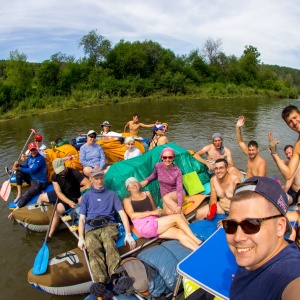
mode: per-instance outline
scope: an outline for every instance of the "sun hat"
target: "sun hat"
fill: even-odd
[[[136,179],[138,178],[133,177],[129,177],[125,182],[125,187],[127,188],[130,183],[135,182],[140,182]]]
[[[113,125],[109,125],[111,124],[107,121],[105,121],[101,124],[101,127],[107,126],[110,127]]]
[[[33,142],[31,142],[30,144],[29,142],[28,149],[28,150],[37,149],[37,145]]]
[[[58,174],[66,169],[65,168],[64,161],[60,158],[56,158],[58,159],[53,160],[52,165],[55,173]]]
[[[94,177],[98,175],[104,175],[104,171],[102,169],[98,168],[93,168],[91,171],[91,176]]]
[[[240,192],[245,191],[252,191],[259,194],[264,197],[272,203],[280,212],[286,219],[287,221],[286,231],[286,235],[291,235],[293,229],[289,221],[286,216],[288,209],[288,197],[286,193],[282,188],[278,182],[272,178],[258,176],[254,176],[239,184],[237,184],[234,195]]]
[[[87,134],[88,137],[90,134],[96,134],[97,136],[97,132],[93,130],[89,130]]]
[[[161,124],[157,124],[153,126],[153,131],[156,132],[158,130],[163,130],[164,128],[165,127]]]
[[[126,144],[131,141],[134,142],[135,142],[135,139],[133,137],[129,136],[130,137],[126,137],[124,141],[124,144]]]

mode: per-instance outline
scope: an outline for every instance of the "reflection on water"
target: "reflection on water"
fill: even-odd
[[[267,149],[268,140],[266,135],[270,130],[280,142],[278,154],[284,157],[283,149],[286,144],[294,144],[298,136],[288,128],[281,118],[281,112],[284,107],[292,102],[292,100],[247,99],[222,99],[206,100],[198,99],[179,101],[144,101],[128,104],[91,107],[67,111],[57,112],[8,121],[0,123],[1,132],[0,155],[0,183],[4,182],[8,178],[4,173],[4,166],[11,166],[18,157],[30,133],[31,127],[44,136],[43,142],[50,147],[50,142],[60,138],[72,139],[79,133],[85,133],[92,128],[100,133],[100,126],[106,119],[113,125],[112,130],[122,132],[125,124],[132,119],[133,113],[138,112],[141,116],[140,122],[150,124],[158,120],[169,124],[168,139],[184,148],[196,151],[211,142],[212,133],[219,132],[224,136],[224,144],[231,149],[235,165],[241,169],[245,169],[246,158],[236,143],[235,132],[235,125],[239,115],[245,115],[246,125],[242,130],[243,137],[246,143],[253,139],[258,142],[261,156],[268,161],[268,176],[275,175],[282,179]],[[83,296],[53,296],[40,292],[29,286],[27,282],[27,273],[32,266],[35,256],[42,245],[45,234],[32,233],[11,221],[7,220],[7,203],[1,202],[0,211],[1,215],[0,222],[0,248],[1,258],[0,262],[1,278],[0,288],[3,299],[21,299],[26,300],[33,299],[83,299]],[[76,247],[76,242],[69,232],[58,232],[49,245],[50,257]],[[153,136],[150,129],[141,129],[140,135],[147,138]],[[298,105],[300,100],[293,100],[293,104]],[[16,191],[13,187],[11,198]]]

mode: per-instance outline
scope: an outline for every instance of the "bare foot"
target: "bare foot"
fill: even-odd
[[[16,203],[19,199],[21,195],[19,193],[15,199],[14,198],[14,203]]]
[[[12,216],[13,212],[12,212],[8,215],[8,219],[12,219]]]

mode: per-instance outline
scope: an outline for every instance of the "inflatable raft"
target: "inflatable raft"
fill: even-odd
[[[92,282],[90,276],[83,251],[78,248],[76,248],[59,255],[49,260],[47,272],[41,275],[33,275],[31,268],[28,273],[28,282],[34,287],[40,290],[51,294],[60,295],[72,295],[88,293]],[[158,297],[174,290],[177,277],[176,267],[179,262],[192,252],[184,247],[177,241],[167,241],[161,244],[158,239],[148,240],[140,238],[137,241],[137,248],[129,252],[127,247],[121,246],[119,250],[123,258],[131,255],[135,252],[139,251],[138,258],[149,265],[156,270],[157,274],[149,283],[149,291],[153,297]],[[203,240],[207,239],[217,228],[217,222],[226,215],[218,215],[211,221],[199,221],[192,223],[190,227],[195,234]],[[122,237],[118,239],[120,240],[123,245]],[[150,248],[146,247],[151,244]]]
[[[52,213],[54,209],[54,205],[49,203],[44,203],[40,204],[32,204],[13,211],[12,217],[22,226],[27,229],[31,231],[40,232],[46,232],[48,229]],[[67,228],[65,224],[61,223],[58,230],[65,229]]]

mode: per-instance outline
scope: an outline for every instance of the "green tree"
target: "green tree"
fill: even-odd
[[[57,62],[47,60],[43,62],[38,70],[37,75],[38,91],[41,95],[45,94],[52,95],[57,95],[58,89],[59,89],[58,84],[59,82],[60,64]]]
[[[25,53],[21,53],[17,50],[15,50],[10,52],[9,59],[6,63],[5,71],[7,83],[15,87],[15,95],[17,95],[18,101],[27,96],[31,90],[32,86],[31,85],[33,77],[33,74],[31,66],[27,61],[27,57]]]
[[[79,42],[79,49],[82,45],[84,53],[84,54],[89,56],[89,59],[93,64],[96,67],[102,62],[106,60],[106,56],[107,56],[111,49],[111,42],[103,37],[103,36],[97,33],[97,30],[91,30],[88,34],[83,36]]]
[[[257,49],[256,47],[249,45],[248,47],[246,44],[243,54],[239,60],[242,73],[243,73],[243,79],[244,83],[250,86],[254,86],[259,78],[259,67],[260,59],[259,61],[260,54]]]

